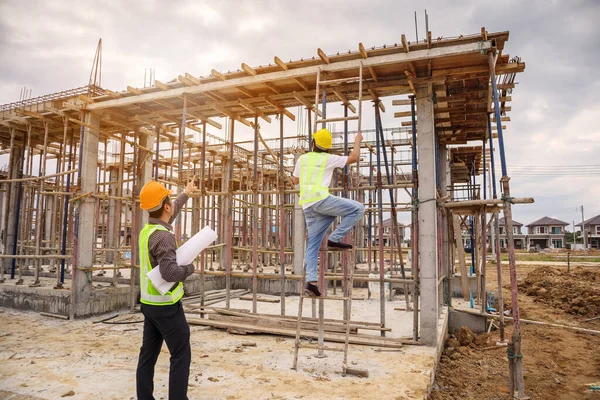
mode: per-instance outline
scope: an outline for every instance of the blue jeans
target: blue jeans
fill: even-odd
[[[349,199],[337,197],[330,195],[330,196],[304,210],[305,221],[307,226],[308,238],[305,257],[306,277],[307,282],[317,282],[318,260],[318,256],[321,243],[330,226],[338,216],[343,218],[341,222],[334,231],[329,236],[329,240],[340,243],[362,217],[365,211],[364,206],[359,202]]]

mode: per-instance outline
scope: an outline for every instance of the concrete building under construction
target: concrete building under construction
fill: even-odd
[[[470,292],[485,313],[486,253],[488,230],[497,243],[493,228],[499,212],[504,211],[508,244],[512,243],[511,204],[533,201],[511,197],[502,140],[517,74],[525,70],[524,62],[505,53],[509,32],[488,33],[483,27],[480,33],[452,38],[432,38],[411,44],[403,34],[398,43],[376,47],[365,47],[330,55],[318,48],[315,56],[286,62],[277,57],[256,68],[243,63],[237,71],[200,76],[184,72],[170,82],[153,81],[150,87],[111,91],[93,81],[87,86],[0,106],[0,148],[9,158],[1,183],[3,265],[0,288],[0,305],[78,318],[136,306],[139,295],[137,234],[148,218],[139,208],[138,192],[145,183],[154,178],[179,194],[194,175],[199,189],[175,223],[175,235],[180,244],[208,224],[218,233],[219,239],[196,259],[196,273],[186,283],[186,296],[198,299],[199,308],[209,306],[213,291],[224,290],[224,309],[242,288],[251,294],[251,315],[256,313],[261,294],[281,295],[281,316],[296,316],[298,310],[285,308],[286,298],[298,295],[302,284],[305,229],[302,208],[297,205],[297,191],[289,177],[298,156],[310,149],[311,132],[323,126],[343,126],[334,132],[334,151],[344,155],[358,130],[364,134],[360,160],[333,178],[331,193],[364,202],[367,211],[351,238],[355,246],[352,253],[321,252],[320,282],[332,298],[341,287],[346,325],[352,316],[352,288],[377,283],[394,293],[381,290],[377,321],[369,325],[375,345],[392,345],[401,339],[388,335],[391,316],[387,315],[385,305],[393,293],[401,295],[412,324],[412,342],[439,348],[447,330],[449,305],[456,287],[467,300]],[[474,231],[473,276],[469,277],[461,237],[463,228]],[[518,302],[514,274],[512,306],[518,336]],[[386,112],[395,114],[395,126],[384,127],[381,116]],[[411,236],[404,236],[398,213],[404,213]],[[286,130],[286,121],[303,121],[302,130]],[[494,177],[494,163],[502,164],[503,177]],[[402,250],[404,240],[410,244],[410,261]],[[513,248],[509,247],[511,269],[515,268]],[[386,107],[382,99],[393,99]]]

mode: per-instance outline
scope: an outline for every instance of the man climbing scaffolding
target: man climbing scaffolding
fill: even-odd
[[[329,249],[342,250],[350,250],[353,246],[342,241],[363,215],[365,210],[363,204],[353,200],[329,195],[329,188],[335,167],[340,168],[358,161],[360,154],[360,144],[363,138],[360,130],[356,136],[353,149],[349,156],[339,156],[329,153],[332,146],[332,134],[324,127],[313,134],[314,143],[313,150],[301,156],[296,163],[292,179],[294,183],[300,185],[300,197],[299,204],[303,207],[308,236],[305,258],[306,280],[304,291],[305,295],[321,297],[317,284],[318,255],[321,243],[329,227],[337,217],[342,217],[341,223],[337,227],[329,236],[327,244]]]

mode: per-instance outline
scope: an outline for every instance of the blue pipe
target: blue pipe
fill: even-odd
[[[439,136],[434,133],[434,143],[435,147],[434,151],[435,157],[435,162],[436,184],[436,188],[441,191],[441,163],[440,165],[441,159],[439,149]]]
[[[344,120],[344,156],[348,156],[348,119]],[[344,188],[343,197],[347,197],[346,186],[347,188],[348,178],[348,166],[346,165],[343,170],[344,175],[344,179],[343,184]],[[344,105],[344,117],[347,118],[348,116],[348,109],[347,105]]]
[[[507,176],[507,169],[505,156],[503,136],[501,119],[499,102],[497,85],[494,72],[492,69],[491,74],[492,91],[495,111],[496,123],[497,127],[499,143],[500,155],[502,172],[503,176]]]
[[[493,140],[491,130],[491,119],[489,113],[487,116],[488,128],[489,133],[490,131],[489,142],[490,147],[491,163],[492,185],[493,195],[493,199],[497,198],[496,186],[495,169],[494,153]]]
[[[486,171],[485,152],[485,147],[486,143],[485,138],[484,138],[482,146],[483,148],[483,198],[486,199],[487,199],[486,183]],[[491,136],[491,132],[490,130],[490,134]]]
[[[66,194],[64,202],[63,215],[63,227],[62,238],[61,255],[65,256],[66,254],[67,226],[68,228],[68,215],[70,195]],[[71,129],[70,150],[68,166],[67,170],[71,170],[72,162],[72,153],[74,137],[74,129]],[[64,284],[65,264],[65,259],[64,257],[61,259],[60,282]],[[69,193],[70,187],[71,174],[68,174],[67,177],[66,192]]]
[[[373,171],[372,167],[373,163],[373,154],[370,150],[369,155],[369,186],[372,186],[373,180]],[[368,233],[368,237],[369,243],[372,243],[372,214],[370,211],[368,214],[368,224],[369,228]],[[369,194],[369,202],[372,203],[372,199],[370,191]]]
[[[470,236],[471,259],[472,263],[471,268],[471,275],[473,274],[474,270],[475,261],[474,248],[474,220],[473,216],[470,216]],[[476,182],[475,169],[474,167],[473,169],[472,184],[473,190],[474,190]]]

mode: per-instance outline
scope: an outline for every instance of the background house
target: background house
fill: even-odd
[[[582,235],[587,235],[587,243],[591,248],[600,249],[600,214],[581,223],[574,225],[580,228]],[[582,229],[582,224],[583,226],[586,229]]]
[[[384,246],[389,246],[391,242],[392,238],[393,232],[392,218],[388,218],[383,221],[383,242]],[[377,221],[373,226],[372,236],[374,245],[378,245],[379,233],[379,224]],[[399,232],[400,236],[400,243],[404,243],[405,229],[405,225],[398,221]]]
[[[548,217],[544,217],[527,225],[528,230],[527,243],[527,248],[535,247],[544,248],[563,248],[566,242],[565,237],[565,226],[570,225],[563,221]]]
[[[514,220],[513,221],[513,240],[515,249],[524,249],[526,246],[526,235],[522,231],[523,224]],[[500,248],[507,248],[508,243],[507,240],[506,223],[504,217],[498,219],[499,224]],[[491,242],[490,234],[488,236],[489,244]]]

